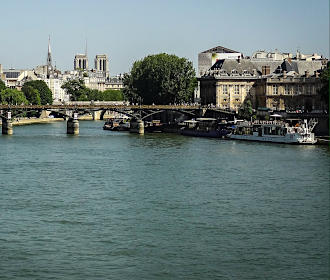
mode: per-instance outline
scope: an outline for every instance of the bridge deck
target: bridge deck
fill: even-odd
[[[196,110],[207,109],[216,111],[221,112],[227,114],[233,114],[235,113],[223,110],[219,109],[221,108],[203,106],[189,105],[126,105],[104,104],[98,105],[100,104],[76,105],[63,104],[57,105],[6,105],[0,104],[0,110],[84,110],[88,109],[93,110],[109,110],[113,109],[132,110]]]

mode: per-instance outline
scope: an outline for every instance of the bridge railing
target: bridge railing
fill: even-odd
[[[198,105],[153,105],[135,105],[123,104],[105,103],[99,104],[91,103],[89,104],[63,104],[41,105],[14,105],[0,104],[0,110],[109,110],[113,109],[120,110],[199,110],[203,109],[212,110],[227,114],[235,114],[229,111],[223,110],[217,107],[204,106]]]

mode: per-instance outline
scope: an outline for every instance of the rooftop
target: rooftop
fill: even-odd
[[[204,53],[241,53],[238,51],[232,50],[224,47],[222,46],[219,46],[212,48],[208,50],[201,52]]]

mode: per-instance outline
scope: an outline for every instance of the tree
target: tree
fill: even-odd
[[[38,90],[29,85],[26,86],[21,89],[24,90],[24,95],[25,93],[26,98],[30,104],[37,105],[41,105],[41,100],[40,95]]]
[[[253,112],[252,103],[250,99],[246,99],[243,103],[238,113],[240,117],[241,117],[248,120],[253,116]]]
[[[95,100],[112,101],[123,101],[124,99],[123,94],[121,90],[113,90],[109,89],[102,92],[99,92],[99,94],[98,99],[93,99]]]
[[[83,100],[86,99],[87,101],[88,90],[85,85],[83,80],[81,79],[73,79],[75,80],[70,80],[63,84],[62,87],[62,88],[66,90],[69,95],[71,100],[75,101],[83,99]]]
[[[5,83],[0,79],[0,91],[4,90],[5,89],[6,89]]]
[[[124,75],[124,94],[127,99],[133,102],[137,102],[141,101],[145,104],[162,104],[188,102],[192,101],[193,95],[197,82],[194,69],[191,62],[184,58],[180,58],[174,55],[163,54],[150,55],[139,61],[134,62],[131,72],[128,74]]]
[[[1,91],[0,92],[0,103],[2,104],[19,105],[24,104],[28,104],[28,101],[25,96],[24,93],[15,89],[12,89],[8,88]]]
[[[51,90],[50,90],[45,82],[41,80],[36,80],[34,81],[29,81],[24,84],[22,88],[22,91],[27,95],[31,94],[31,92],[28,93],[28,87],[32,87],[34,89],[38,91],[40,98],[41,105],[52,104],[53,101],[52,94]],[[38,100],[37,96],[34,96],[33,98],[34,102],[37,98]],[[29,101],[32,103],[30,99]]]
[[[71,80],[62,85],[62,88],[65,89],[70,96],[70,99],[74,101],[89,101],[93,100],[106,101],[120,101],[124,100],[123,94],[122,91],[118,90],[107,90],[103,92],[100,91],[95,89],[90,89],[86,87],[83,80],[81,79],[74,79],[76,80]]]

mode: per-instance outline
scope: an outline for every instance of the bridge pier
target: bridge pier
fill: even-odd
[[[134,120],[136,121],[131,121],[130,124],[130,132],[133,133],[137,133],[143,135],[144,133],[144,124],[143,120]]]
[[[5,135],[11,135],[13,134],[13,130],[11,117],[11,113],[10,111],[8,112],[7,113],[6,117],[2,117],[2,134]]]
[[[79,122],[77,118],[78,118],[78,114],[76,113],[75,112],[73,118],[69,118],[67,121],[67,134],[74,135],[79,135]]]
[[[92,119],[95,120],[101,120],[101,111],[93,111],[92,114]]]

